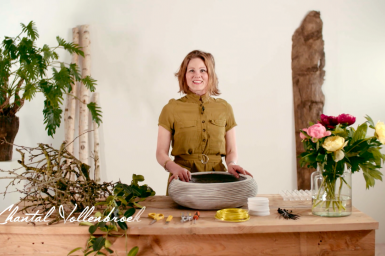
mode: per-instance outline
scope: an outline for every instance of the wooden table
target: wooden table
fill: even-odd
[[[201,211],[201,217],[195,225],[180,222],[180,214],[189,210],[176,205],[168,196],[155,196],[141,203],[147,207],[141,218],[141,221],[128,223],[129,231],[128,248],[139,246],[139,255],[361,255],[375,255],[375,229],[379,228],[379,223],[365,214],[354,208],[351,216],[338,218],[319,217],[311,215],[310,202],[302,201],[291,202],[282,200],[279,195],[258,195],[269,198],[271,215],[264,217],[258,217],[252,216],[248,222],[234,223],[222,222],[214,219],[215,211]],[[84,246],[88,236],[88,227],[80,226],[76,223],[67,223],[50,226],[41,223],[34,226],[24,223],[10,223],[0,226],[0,239],[1,255],[65,255],[74,248]],[[170,214],[175,217],[170,224],[165,225],[164,220],[149,226],[150,220],[147,215],[151,212],[163,213],[166,217]],[[297,220],[286,220],[278,217],[276,211],[278,207],[292,210],[302,216]],[[113,248],[120,255],[125,255],[125,238],[119,238],[114,241]],[[0,222],[4,222],[9,212],[0,215]]]

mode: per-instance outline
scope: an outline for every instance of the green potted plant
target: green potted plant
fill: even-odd
[[[43,112],[45,127],[49,136],[53,136],[60,125],[61,121],[63,96],[70,93],[75,82],[81,82],[92,92],[95,90],[96,80],[89,76],[81,78],[78,67],[75,63],[67,64],[61,61],[58,61],[59,57],[56,50],[61,48],[70,53],[75,53],[84,57],[84,54],[78,45],[66,42],[63,38],[57,37],[58,46],[52,47],[45,44],[42,48],[36,47],[36,40],[40,37],[33,21],[27,25],[21,24],[22,30],[20,34],[15,37],[10,37],[6,36],[0,47],[0,140],[4,138],[8,141],[12,143],[17,133],[19,125],[19,118],[15,115],[23,106],[26,100],[31,101],[37,93],[41,93],[45,96]],[[5,143],[0,143],[0,161],[12,160],[12,145]],[[91,113],[93,120],[99,125],[101,121],[100,109],[96,104],[91,102],[87,106]],[[52,68],[52,76],[48,71]],[[78,99],[81,104],[86,104],[82,102]]]

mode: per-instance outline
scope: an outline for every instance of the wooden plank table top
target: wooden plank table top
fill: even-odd
[[[154,196],[140,203],[147,207],[142,215],[139,222],[128,222],[128,239],[127,244],[124,237],[115,238],[109,237],[113,243],[112,247],[118,255],[126,255],[126,248],[139,247],[139,256],[147,255],[151,256],[156,255],[178,256],[183,255],[226,255],[230,256],[237,255],[342,255],[374,255],[375,241],[375,229],[379,228],[379,223],[365,214],[354,208],[351,216],[335,218],[320,217],[311,215],[311,201],[283,201],[279,195],[257,195],[269,198],[271,216],[262,217],[252,216],[249,221],[238,223],[222,222],[214,218],[216,211],[200,211],[201,216],[196,224],[180,223],[180,214],[195,211],[177,205],[168,196]],[[36,222],[36,226],[22,222],[10,222],[0,226],[0,245],[5,255],[67,255],[69,251],[77,247],[84,247],[89,235],[87,226],[79,226],[79,222],[63,222],[49,226],[44,223]],[[164,219],[152,225],[148,225],[152,220],[147,215],[152,212],[175,216],[167,226]],[[297,220],[287,220],[280,218],[276,211],[278,207],[290,210],[302,216]],[[10,212],[6,210],[0,217],[0,223],[4,223]],[[13,216],[19,216],[26,217],[22,212]],[[75,255],[84,255],[80,250]]]
[[[260,233],[298,232],[337,231],[362,230],[371,230],[378,229],[379,223],[369,216],[353,207],[352,215],[345,217],[322,217],[311,215],[311,201],[283,201],[280,195],[257,195],[260,197],[268,197],[270,206],[270,215],[262,217],[252,216],[249,221],[237,223],[219,221],[214,218],[216,211],[200,211],[201,215],[196,224],[184,223],[180,222],[181,213],[189,212],[193,214],[194,210],[182,207],[173,202],[171,198],[167,196],[156,196],[148,198],[140,203],[147,208],[140,218],[140,222],[133,222],[127,223],[128,227],[128,234],[135,235],[195,234],[227,234]],[[88,234],[88,230],[83,226],[79,226],[79,222],[75,222],[71,223],[67,221],[66,223],[61,223],[48,226],[44,223],[36,223],[36,226],[22,222],[10,222],[0,226],[0,234],[12,233],[33,234],[40,234],[44,233],[49,234]],[[298,220],[287,220],[280,218],[277,212],[278,207],[288,209],[301,216]],[[165,225],[165,218],[152,225],[148,224],[153,220],[148,217],[148,213],[163,213],[166,219],[168,215],[173,215],[174,217],[170,224]],[[4,222],[10,212],[6,211],[0,217],[0,223]],[[20,213],[14,216],[25,216]]]

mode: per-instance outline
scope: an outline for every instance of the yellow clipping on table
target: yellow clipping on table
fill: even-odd
[[[226,209],[218,210],[215,216],[215,218],[222,221],[235,222],[242,222],[246,221],[250,219],[250,215],[249,215],[247,210],[243,209],[233,208],[230,208]]]

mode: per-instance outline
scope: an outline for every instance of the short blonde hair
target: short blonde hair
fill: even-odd
[[[187,54],[182,63],[179,70],[175,75],[178,78],[180,90],[177,92],[181,92],[185,94],[191,93],[187,84],[186,77],[187,68],[188,64],[191,59],[198,58],[202,59],[206,66],[209,78],[207,92],[211,95],[216,96],[220,94],[218,87],[218,80],[217,76],[215,72],[215,61],[213,55],[199,50],[195,50]]]

